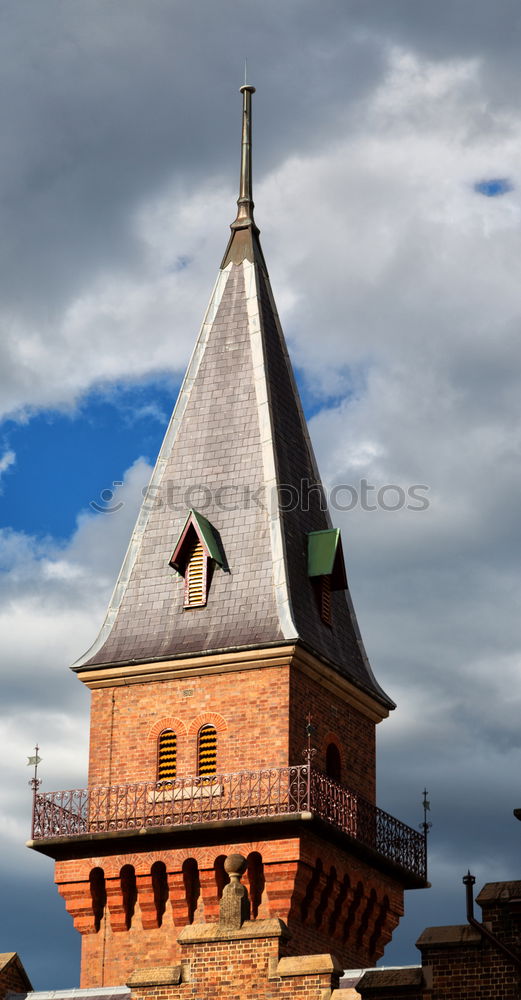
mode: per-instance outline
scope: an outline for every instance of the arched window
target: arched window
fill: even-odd
[[[157,861],[151,865],[151,876],[156,914],[156,926],[161,927],[165,911],[169,896],[169,888],[165,862]]]
[[[172,729],[166,729],[159,735],[158,748],[158,762],[157,781],[169,781],[175,779],[176,775],[176,735]]]
[[[187,858],[182,865],[182,871],[185,890],[187,909],[188,922],[193,924],[201,893],[200,876],[197,861],[193,858]]]
[[[210,776],[216,773],[217,755],[217,732],[214,726],[209,724],[204,726],[199,730],[198,743],[198,775],[202,777]]]
[[[91,870],[89,877],[91,897],[92,899],[92,909],[95,931],[99,932],[105,909],[107,896],[106,892],[105,877],[103,869],[99,867],[96,867]]]
[[[133,865],[125,864],[120,871],[120,882],[125,918],[125,925],[128,930],[131,926],[137,900],[137,891],[135,869]]]
[[[260,852],[252,852],[248,855],[247,862],[247,868],[249,884],[249,891],[251,906],[251,912],[254,920],[258,917],[259,912],[265,887],[265,880],[263,860]]]
[[[340,782],[341,778],[341,759],[339,749],[335,743],[332,742],[328,744],[326,751],[326,773],[328,777],[337,782]]]

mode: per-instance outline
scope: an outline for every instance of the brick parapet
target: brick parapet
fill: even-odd
[[[137,968],[127,980],[132,992],[132,1000],[184,1000],[196,996],[211,996],[213,1000],[229,1000],[230,996],[248,997],[252,1000],[287,1000],[300,997],[304,1000],[327,1000],[338,987],[342,969],[337,959],[331,954],[310,955],[295,957],[280,957],[279,943],[289,934],[280,920],[247,921],[241,929],[233,930],[218,926],[199,928],[194,925],[184,928],[179,937],[181,955],[179,963],[174,966],[144,970]]]

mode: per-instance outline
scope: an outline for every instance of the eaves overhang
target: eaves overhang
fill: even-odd
[[[332,663],[304,643],[289,641],[203,651],[198,651],[173,658],[168,657],[145,660],[133,660],[73,668],[79,675],[80,680],[91,690],[181,677],[209,675],[234,671],[293,665],[318,680],[339,697],[355,707],[373,721],[377,723],[386,718],[395,705],[387,696],[377,697],[372,689],[365,688]]]

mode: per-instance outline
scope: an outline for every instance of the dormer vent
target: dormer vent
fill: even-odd
[[[209,588],[213,566],[216,564],[224,568],[225,558],[217,531],[203,515],[192,509],[189,513],[169,564],[184,578],[185,590],[184,609],[204,607],[207,603]]]
[[[308,574],[314,586],[319,613],[323,622],[328,625],[332,625],[332,591],[347,589],[347,580],[339,528],[308,533]]]

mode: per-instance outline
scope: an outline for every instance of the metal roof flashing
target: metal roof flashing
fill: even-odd
[[[227,569],[226,559],[219,533],[207,518],[194,509],[191,509],[181,533],[177,541],[174,552],[168,564],[180,574],[184,576],[185,568],[183,555],[186,539],[192,529],[197,535],[208,557],[223,569]]]
[[[340,529],[327,529],[308,533],[308,576],[312,578],[323,576],[330,576],[332,589],[343,590],[347,588],[347,581],[341,540]]]

